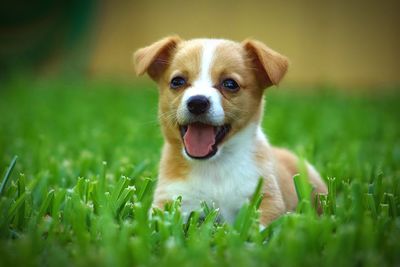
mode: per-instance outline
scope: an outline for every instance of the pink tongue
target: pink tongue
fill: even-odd
[[[188,124],[188,128],[184,136],[184,143],[187,151],[191,156],[198,157],[203,157],[207,155],[212,151],[212,147],[215,143],[214,127],[210,125],[207,125],[199,123]]]

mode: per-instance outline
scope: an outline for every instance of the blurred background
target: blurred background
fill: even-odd
[[[107,77],[135,80],[132,61],[132,53],[138,48],[149,44],[167,35],[178,34],[183,38],[206,37],[228,38],[240,41],[249,37],[261,40],[274,49],[289,57],[292,65],[284,84],[308,87],[329,84],[342,88],[368,89],[375,88],[384,89],[400,83],[400,18],[399,13],[400,2],[395,0],[373,1],[352,0],[348,1],[318,1],[314,0],[296,1],[213,1],[209,0],[197,1],[160,0],[142,1],[48,0],[16,1],[4,0],[0,4],[0,80],[8,79],[19,73],[30,73],[38,77],[65,75],[72,75],[86,78]]]

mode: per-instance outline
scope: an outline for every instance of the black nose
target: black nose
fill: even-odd
[[[196,115],[199,115],[204,113],[209,109],[210,105],[210,103],[207,97],[200,95],[194,95],[196,96],[192,96],[188,99],[187,104],[188,110],[192,113]]]

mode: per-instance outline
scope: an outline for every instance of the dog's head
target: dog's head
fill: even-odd
[[[257,122],[261,119],[263,88],[278,84],[288,69],[288,62],[285,57],[272,50],[262,43],[254,40],[246,40],[241,43],[218,39],[197,39],[185,41],[176,36],[171,36],[163,39],[149,46],[140,49],[133,55],[137,74],[141,75],[147,72],[151,78],[157,82],[160,90],[159,107],[159,116],[163,131],[167,141],[183,148],[185,154],[191,158],[204,159],[212,157],[221,149],[226,141],[251,122]]]

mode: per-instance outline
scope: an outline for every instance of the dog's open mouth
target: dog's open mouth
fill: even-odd
[[[183,139],[185,150],[188,156],[197,159],[204,159],[209,158],[215,155],[218,150],[218,143],[219,145],[230,130],[230,125],[214,126],[197,122],[186,125],[180,127],[180,132]]]

